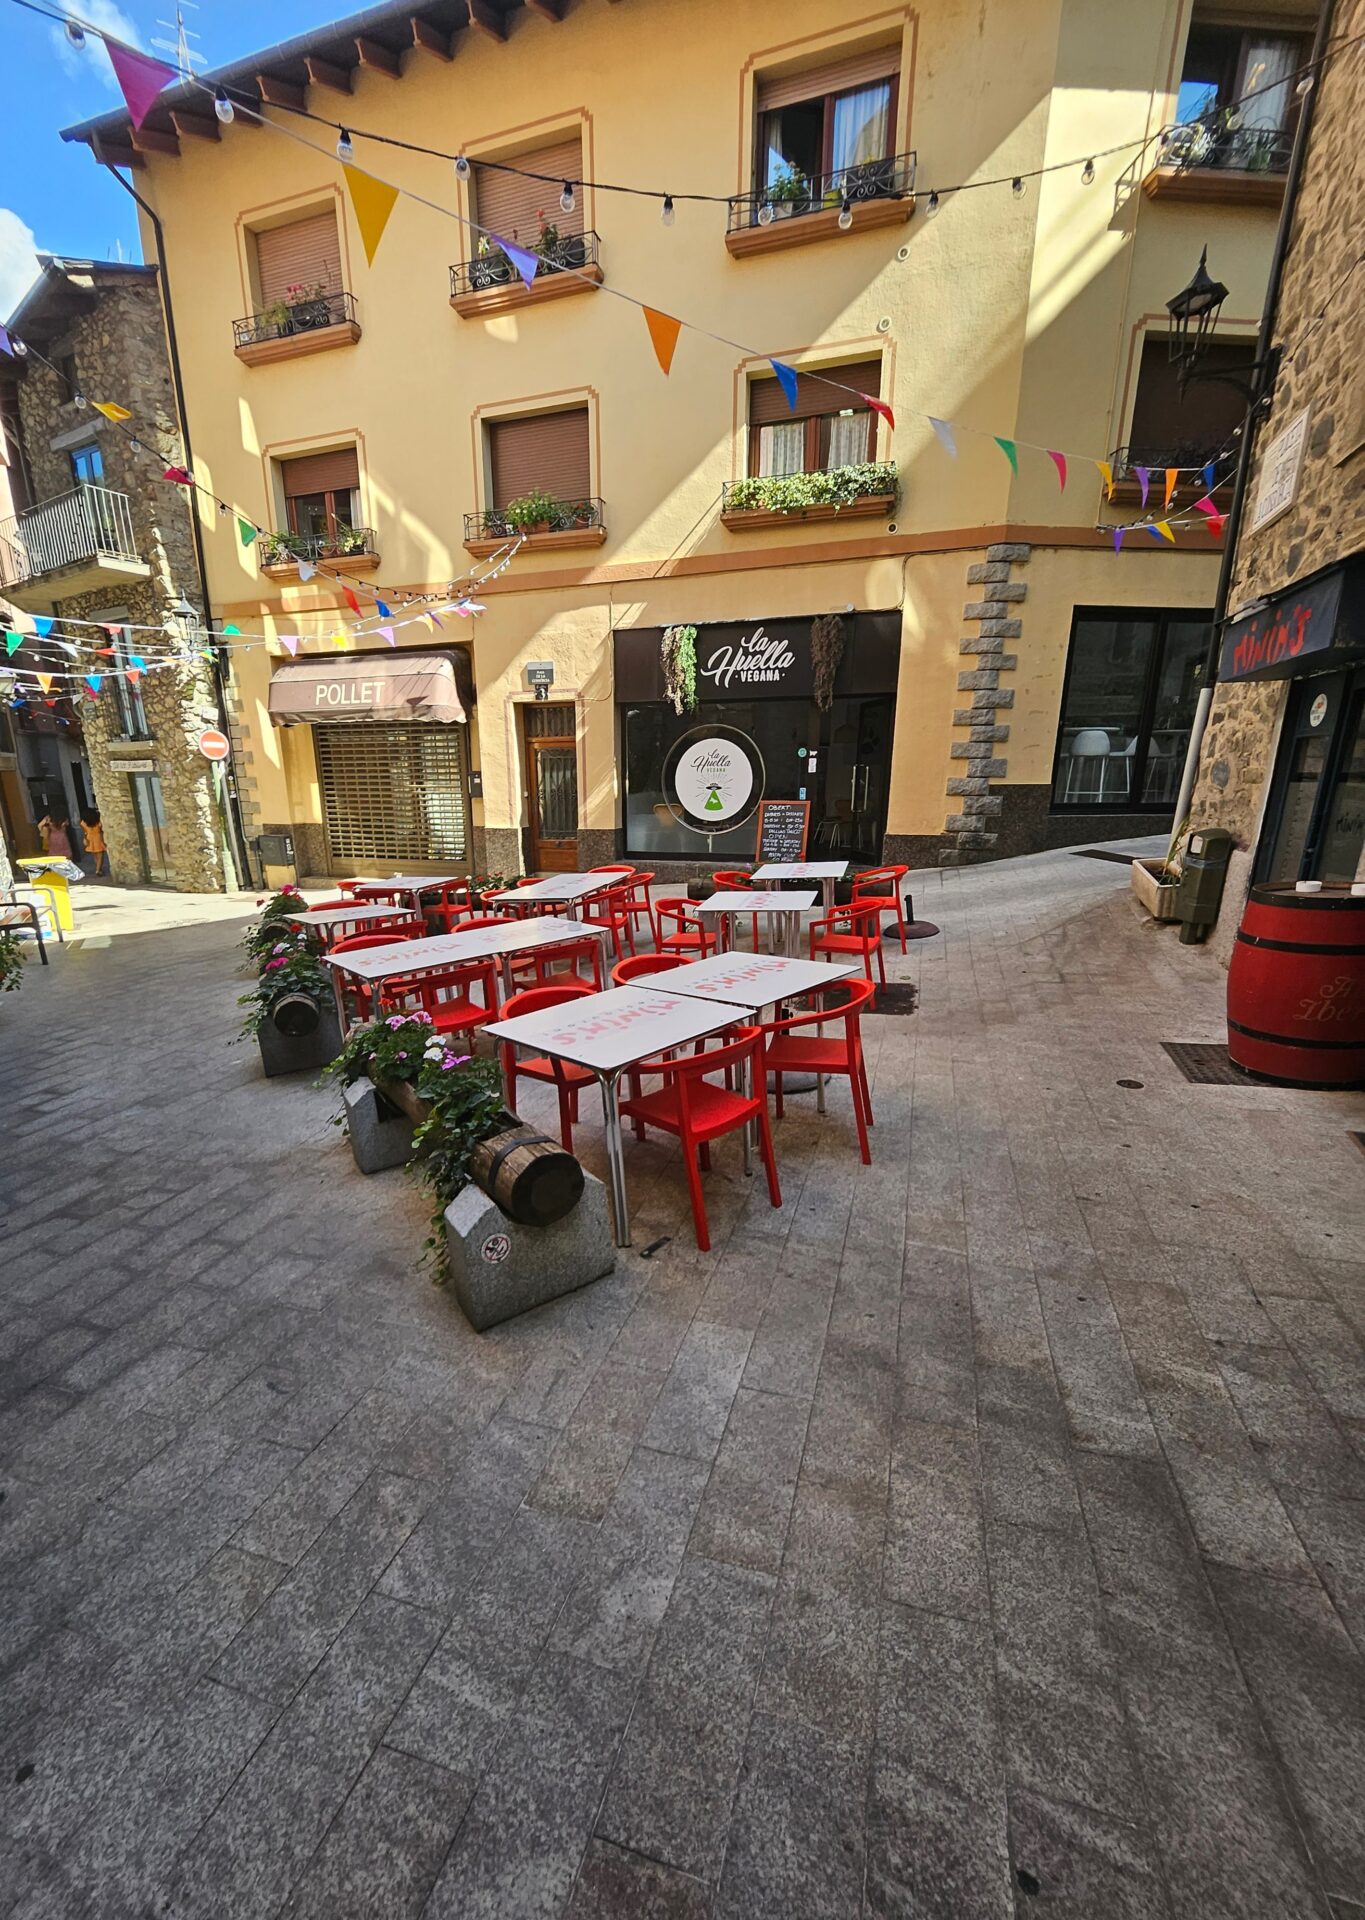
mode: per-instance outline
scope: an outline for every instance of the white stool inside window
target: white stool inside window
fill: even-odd
[[[1068,752],[1068,762],[1062,796],[1063,801],[1084,800],[1099,800],[1103,798],[1105,765],[1111,751],[1109,734],[1101,728],[1081,729],[1071,741]]]

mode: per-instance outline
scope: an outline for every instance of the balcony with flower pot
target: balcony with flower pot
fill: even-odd
[[[450,305],[462,317],[481,317],[594,290],[604,279],[599,257],[599,237],[594,231],[563,235],[552,224],[543,223],[535,240],[525,249],[537,258],[537,270],[529,287],[508,254],[483,234],[473,259],[450,266]]]
[[[285,295],[259,312],[233,322],[234,352],[247,365],[260,365],[356,343],[361,336],[353,294],[328,290],[321,285],[295,284],[286,289]]]
[[[300,563],[323,568],[330,573],[357,574],[375,570],[380,563],[376,534],[372,529],[339,526],[333,535],[298,534],[292,532],[268,533],[260,535],[259,552],[262,572],[269,578],[283,580],[300,578]]]
[[[1199,118],[1168,130],[1160,136],[1155,163],[1141,181],[1146,196],[1170,201],[1231,204],[1277,208],[1282,201],[1293,141],[1293,131],[1287,126],[1248,125],[1235,107],[1212,106]]]
[[[474,557],[487,557],[517,540],[525,552],[600,547],[606,539],[603,502],[597,498],[560,499],[546,492],[536,491],[510,501],[505,507],[464,515],[464,546]]]
[[[845,166],[828,173],[808,173],[796,165],[782,166],[764,186],[729,199],[725,244],[735,258],[783,250],[853,231],[906,223],[912,218],[917,155],[911,151]]]
[[[720,520],[732,532],[765,530],[782,521],[813,522],[852,518],[887,518],[894,511],[899,497],[899,477],[894,462],[870,462],[815,471],[749,477],[726,484],[722,490]]]

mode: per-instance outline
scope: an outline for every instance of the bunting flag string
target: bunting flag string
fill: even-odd
[[[1165,488],[1163,504],[1164,511],[1169,508],[1179,480],[1180,469],[1175,467],[1167,467],[1165,471]]]
[[[1143,466],[1135,466],[1133,470],[1139,482],[1141,497],[1141,502],[1144,508],[1148,505],[1150,477],[1150,469]]]
[[[495,234],[489,234],[492,244],[503,252],[515,267],[520,277],[529,291],[539,271],[540,259],[537,254]]]
[[[1096,460],[1095,464],[1098,469],[1104,484],[1107,499],[1112,500],[1114,488],[1114,477],[1111,463],[1104,460]]]
[[[140,129],[159,94],[170,81],[180,78],[179,71],[167,63],[125,45],[106,34],[101,34],[134,128]]]
[[[646,306],[642,310],[657,361],[665,376],[669,375],[674,353],[681,329],[681,323],[671,316]]]
[[[95,410],[113,423],[118,424],[133,417],[129,410],[115,403],[95,401],[91,403]]]
[[[344,164],[342,170],[345,177],[367,261],[371,267],[400,190],[358,168]]]
[[[942,448],[952,457],[957,458],[957,447],[953,426],[945,420],[928,415],[930,424]]]
[[[1013,439],[996,435],[992,435],[995,443],[1005,455],[1015,475],[1019,474],[1019,466],[1017,444]]]
[[[1064,492],[1066,487],[1068,470],[1067,457],[1064,453],[1049,449],[1048,453],[1056,468],[1059,481],[1059,491]]]

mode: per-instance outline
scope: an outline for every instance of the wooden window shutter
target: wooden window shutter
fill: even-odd
[[[839,386],[832,386],[816,373],[799,373],[797,377],[797,402],[794,410],[789,407],[781,385],[775,377],[753,380],[749,390],[749,420],[753,425],[838,412],[846,408],[858,408],[860,403],[855,394],[843,390],[849,388],[880,398],[881,384],[881,364],[878,359],[867,362],[833,366],[827,370],[829,379],[840,382]]]
[[[357,451],[352,447],[288,459],[281,463],[286,498],[322,492],[339,492],[359,487]]]
[[[585,407],[555,413],[525,416],[489,423],[493,506],[502,509],[512,500],[539,489],[561,500],[574,501],[591,495],[588,413]]]
[[[263,308],[283,299],[289,286],[296,284],[311,288],[320,284],[326,292],[342,291],[341,259],[336,219],[333,208],[291,223],[256,233],[255,239],[260,295]]]
[[[555,145],[512,156],[515,164],[552,177],[546,180],[533,180],[489,166],[475,164],[475,216],[481,225],[528,248],[533,247],[540,229],[539,212],[563,235],[583,233],[583,194],[577,187],[575,212],[565,214],[558,204],[564,179],[578,181],[583,172],[581,135],[576,135]]]
[[[761,112],[810,100],[893,77],[899,70],[900,53],[897,45],[870,50],[841,60],[834,60],[795,74],[758,80],[756,109]]]

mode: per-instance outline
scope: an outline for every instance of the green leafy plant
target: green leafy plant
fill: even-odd
[[[560,509],[560,503],[555,496],[542,490],[534,490],[528,494],[514,499],[502,510],[503,516],[512,529],[521,532],[542,530],[551,526]]]
[[[805,174],[800,168],[792,165],[779,172],[769,183],[766,190],[766,197],[773,205],[792,203],[805,199],[809,193],[809,183]]]
[[[0,929],[0,992],[18,991],[22,984],[24,954],[18,935],[12,929]]]
[[[338,552],[343,555],[350,555],[366,551],[368,544],[368,530],[339,526],[335,545]]]
[[[863,498],[885,498],[893,504],[899,493],[899,478],[894,462],[874,462],[782,476],[753,476],[734,483],[726,498],[726,509],[741,510],[764,509],[775,512],[792,512],[815,506],[841,507]]]
[[[250,992],[239,997],[238,1004],[248,1009],[241,1031],[242,1037],[256,1036],[278,1000],[289,994],[301,993],[313,998],[320,1009],[330,1001],[333,989],[330,975],[316,954],[304,947],[281,953],[274,953],[265,958],[257,984]]]
[[[696,625],[677,625],[665,629],[660,646],[660,656],[666,695],[677,714],[694,710],[697,704]]]
[[[287,916],[304,909],[305,902],[297,886],[287,885],[268,899],[260,898],[255,904],[263,909],[259,919],[248,928],[241,943],[253,958],[263,960],[275,950],[281,938],[280,929],[287,921]],[[297,929],[298,944],[305,944],[308,936],[305,929]]]

